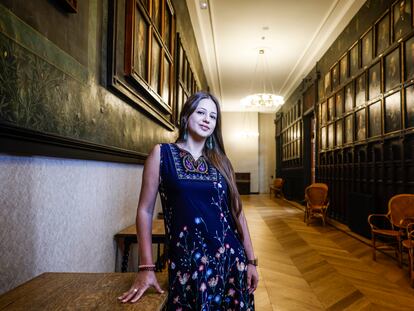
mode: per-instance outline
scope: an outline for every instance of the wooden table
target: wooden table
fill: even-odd
[[[127,271],[130,248],[131,244],[137,243],[137,237],[136,226],[135,224],[123,229],[114,236],[118,246],[122,251],[123,255],[122,256],[121,272],[125,272]],[[157,245],[157,256],[156,265],[157,271],[161,271],[164,265],[164,260],[165,254],[161,255],[161,244],[165,244],[165,234],[164,219],[154,219],[152,225],[152,243]]]
[[[145,311],[162,310],[166,303],[167,297],[167,273],[157,273],[157,278],[160,284],[161,288],[165,290],[164,294],[159,294],[153,288],[149,289],[137,303],[133,304],[129,303],[123,304],[116,298],[129,289],[135,277],[136,273],[45,273],[0,296],[0,310],[43,310],[134,310]]]

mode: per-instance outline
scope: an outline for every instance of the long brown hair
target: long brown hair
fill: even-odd
[[[188,119],[190,116],[196,109],[200,101],[204,99],[210,99],[215,103],[217,110],[217,116],[215,129],[211,135],[213,149],[210,149],[204,144],[203,154],[212,165],[215,166],[227,182],[230,195],[230,209],[240,237],[242,241],[244,238],[241,224],[239,220],[239,217],[242,211],[242,204],[239,193],[236,186],[234,169],[226,155],[224,147],[221,126],[221,111],[219,103],[216,97],[209,93],[201,91],[190,96],[183,106],[180,116],[179,136],[176,142],[185,141],[188,123]]]

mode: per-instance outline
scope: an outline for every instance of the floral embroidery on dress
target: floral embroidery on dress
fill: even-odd
[[[253,296],[248,293],[247,284],[247,268],[245,251],[236,231],[229,208],[229,199],[227,185],[224,179],[212,165],[208,167],[209,173],[197,172],[185,172],[184,163],[180,161],[179,149],[169,144],[169,148],[162,148],[162,167],[160,171],[160,190],[166,227],[169,263],[169,293],[167,310],[198,310],[203,311],[254,310],[254,303]],[[202,176],[210,175],[214,168],[217,178],[212,180],[200,177],[194,178],[195,174]],[[181,168],[186,176],[192,178],[181,178],[177,171]],[[188,179],[202,180],[204,183],[187,183]]]

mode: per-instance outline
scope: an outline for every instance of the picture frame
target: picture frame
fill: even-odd
[[[176,48],[178,55],[177,57],[178,61],[176,73],[176,110],[177,110],[175,122],[178,126],[180,124],[179,115],[181,111],[182,107],[188,98],[192,94],[196,91],[199,87],[197,80],[194,73],[192,71],[186,51],[182,41],[181,33],[177,33],[176,38]],[[281,119],[285,127],[286,119],[286,115],[283,115],[282,119]]]
[[[392,52],[385,56],[384,60],[384,64],[385,74],[384,72],[385,80],[385,92],[392,90],[392,89],[400,84],[400,52],[399,48],[394,49]]]
[[[171,69],[172,65],[169,59],[166,55],[164,55],[163,60],[163,64],[162,69],[163,67],[162,77],[161,96],[164,102],[166,103],[170,103],[170,98],[172,90],[173,89],[169,87],[172,83],[172,73],[170,69]]]
[[[414,86],[412,83],[411,85],[405,88],[405,128],[413,128],[414,126]]]
[[[176,110],[175,123],[178,127],[179,126],[181,121],[179,117],[181,113],[182,108],[184,103],[184,93],[183,88],[179,83],[177,87],[176,98]]]
[[[325,101],[321,103],[321,115],[320,113],[321,120],[321,124],[326,124],[326,123],[328,119],[327,102]]]
[[[409,0],[400,0],[395,3],[392,7],[393,11],[393,37],[394,41],[398,41],[400,39],[406,34],[411,31],[412,20],[411,1]]]
[[[368,96],[369,100],[375,99],[376,98],[381,95],[381,66],[380,62],[377,62],[377,63],[370,67],[368,71],[368,86],[369,84],[368,91]]]
[[[162,1],[164,0],[150,0],[152,1],[151,8],[151,17],[154,23],[155,27],[160,34],[162,29],[161,23],[162,9]]]
[[[189,63],[187,57],[184,60],[183,69],[182,82],[185,89],[188,89],[187,82],[188,71]]]
[[[385,127],[385,133],[391,133],[397,131],[401,129],[401,99],[400,92],[398,91],[384,98],[384,104]]]
[[[366,76],[365,72],[356,78],[355,93],[355,106],[358,107],[364,105],[366,100]]]
[[[359,49],[358,40],[351,48],[349,54],[350,52],[350,67],[349,65],[350,76],[352,77],[356,75],[359,69]]]
[[[345,143],[352,143],[353,141],[353,114],[350,114],[345,117]]]
[[[163,39],[166,46],[171,55],[174,53],[174,35],[172,32],[173,28],[172,25],[174,22],[173,16],[174,14],[173,8],[171,3],[168,1],[162,0],[166,2],[164,2],[165,7],[164,14],[164,26]]]
[[[334,147],[335,138],[334,127],[334,123],[332,123],[328,125],[328,148],[330,148],[330,149]]]
[[[390,43],[390,15],[388,12],[376,25],[376,54],[377,56],[387,49]]]
[[[337,118],[342,117],[343,111],[344,111],[343,107],[344,103],[344,98],[343,94],[344,90],[342,89],[336,93],[335,104],[335,113]]]
[[[150,72],[150,85],[152,89],[155,93],[160,93],[161,70],[161,43],[158,38],[155,34],[154,35],[153,33],[151,47],[152,45],[151,51],[150,66],[149,64]]]
[[[361,141],[366,139],[366,121],[365,116],[366,118],[366,113],[365,108],[364,108],[357,111],[356,110],[355,117],[355,121],[356,129],[355,127],[356,139],[357,141]]]
[[[346,85],[344,91],[345,107],[344,108],[345,112],[348,112],[352,110],[354,106],[354,85],[352,80],[350,83]]]
[[[362,67],[366,67],[371,63],[373,56],[373,35],[372,27],[369,31],[364,34],[361,40],[361,57]]]
[[[331,71],[329,71],[325,74],[324,83],[324,94],[327,95],[331,92]]]
[[[342,120],[337,120],[335,124],[336,130],[336,146],[340,147],[341,146],[343,145],[343,124]]]
[[[348,53],[347,53],[340,59],[339,64],[339,71],[340,73],[339,84],[344,84],[348,78],[349,76],[348,56]]]
[[[309,111],[312,110],[315,104],[316,94],[316,85],[314,82],[305,92],[303,98],[302,105],[302,113],[305,114]]]
[[[110,18],[113,22],[109,26],[112,33],[117,34],[108,38],[108,43],[111,49],[108,59],[108,88],[115,92],[132,103],[138,108],[143,110],[168,130],[174,130],[175,112],[175,100],[174,95],[176,91],[174,81],[175,55],[174,51],[175,43],[175,14],[170,0],[151,0],[145,1],[127,0],[122,3],[116,2],[110,12]],[[126,11],[124,19],[117,19],[116,12],[122,9]],[[164,25],[164,14],[170,15],[168,25]],[[116,40],[121,33],[125,36],[123,40]],[[168,44],[164,41],[164,37],[172,41]],[[157,26],[154,19],[161,24]],[[164,34],[169,31],[169,35]]]
[[[329,98],[328,99],[328,120],[330,121],[334,120],[335,116],[335,97],[333,96]]]
[[[369,128],[369,132],[368,130],[369,137],[373,137],[380,136],[382,133],[382,122],[381,105],[381,101],[378,101],[368,106],[368,112]]]
[[[142,10],[137,10],[135,18],[136,27],[138,28],[137,45],[145,48],[138,49],[134,49],[133,53],[134,61],[134,66],[137,70],[136,74],[140,77],[146,81],[148,81],[148,67],[149,57],[148,53],[149,41],[149,23],[143,14]]]
[[[325,92],[324,79],[320,78],[318,80],[318,101],[319,101],[323,100],[325,96]]]
[[[333,66],[332,71],[332,90],[335,90],[338,85],[339,87],[339,63],[337,63]]]
[[[405,72],[405,81],[408,81],[414,79],[414,36],[413,36],[407,40],[404,44],[405,64],[404,68]]]
[[[323,150],[327,148],[327,127],[322,127],[321,130],[321,149]]]

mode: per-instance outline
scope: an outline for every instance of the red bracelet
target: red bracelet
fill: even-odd
[[[155,271],[156,269],[157,268],[153,265],[151,266],[140,266],[138,267],[138,271]]]

